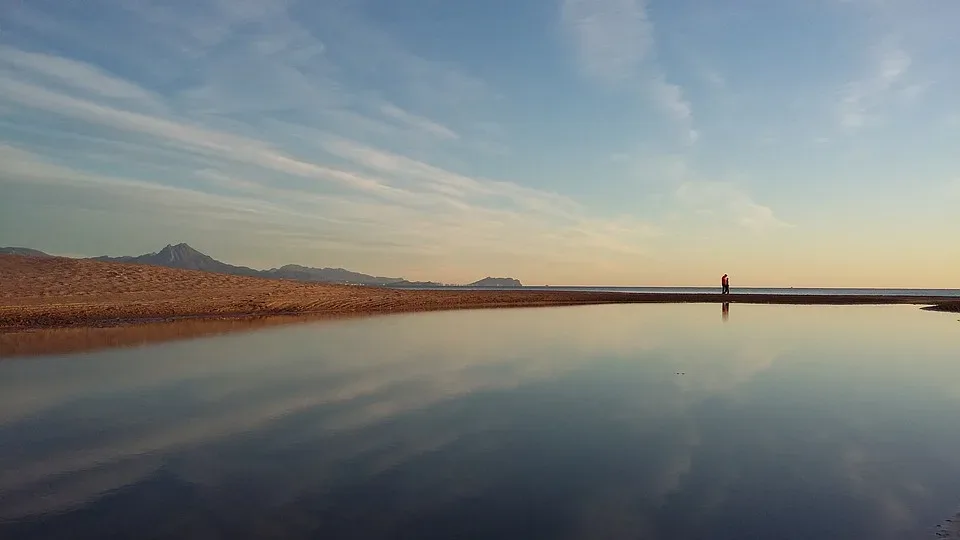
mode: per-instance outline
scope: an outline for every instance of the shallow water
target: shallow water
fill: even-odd
[[[732,287],[731,292],[737,294],[792,295],[873,296],[937,297],[960,298],[960,289],[876,288],[820,288],[798,287]],[[572,291],[589,292],[621,292],[675,294],[708,294],[720,292],[720,287],[604,287],[578,286],[546,286],[528,285],[521,288],[506,287],[502,290]],[[490,287],[450,286],[409,286],[401,289],[413,289],[490,290]]]
[[[430,313],[323,322],[83,354],[22,358],[0,363],[0,538],[665,538],[788,538],[843,539],[924,538],[960,505],[960,326],[955,315],[925,312],[913,306],[800,306],[655,304]]]

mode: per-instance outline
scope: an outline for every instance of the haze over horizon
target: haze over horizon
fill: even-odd
[[[960,3],[929,0],[831,0],[715,3],[690,0],[534,0],[527,2],[456,2],[365,0],[202,0],[169,4],[148,0],[96,0],[82,3],[29,1],[0,4],[0,244],[82,256],[144,254],[181,240],[221,261],[261,269],[291,263],[454,283],[474,281],[478,275],[511,276],[529,284],[637,286],[713,285],[727,272],[736,286],[960,288],[960,251],[954,247],[960,226],[960,69]]]

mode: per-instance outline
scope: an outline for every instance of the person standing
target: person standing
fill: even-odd
[[[722,290],[722,294],[729,294],[729,278],[727,274],[724,274],[721,279]]]

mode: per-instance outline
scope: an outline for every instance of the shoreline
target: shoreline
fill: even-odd
[[[316,306],[309,298],[299,302],[284,302],[280,305],[250,299],[245,306],[238,306],[231,298],[217,298],[204,302],[202,306],[184,305],[175,300],[144,301],[132,299],[125,302],[77,302],[70,298],[50,298],[48,302],[37,302],[31,297],[27,303],[0,305],[0,333],[59,328],[103,328],[183,321],[247,319],[273,317],[313,319],[472,309],[502,309],[614,304],[674,304],[683,303],[706,304],[813,305],[847,306],[866,305],[914,305],[927,311],[960,313],[960,301],[944,297],[853,295],[720,294],[716,293],[681,294],[659,293],[598,293],[521,291],[471,291],[470,295],[459,291],[421,291],[397,294],[391,290],[372,287],[357,287],[364,292],[337,305]]]
[[[249,332],[274,327],[323,322],[332,322],[394,314],[466,309],[521,308],[551,307],[628,303],[614,301],[610,302],[543,303],[535,304],[524,302],[509,305],[481,306],[465,304],[427,309],[338,311],[317,312],[223,313],[208,315],[188,315],[165,318],[86,319],[73,321],[68,325],[0,327],[0,360],[48,355],[84,353],[105,349],[136,347],[163,342],[184,340],[243,332]],[[854,302],[829,303],[837,297],[827,297],[814,303],[778,302],[759,302],[769,304],[812,305],[891,305],[880,298],[858,299]],[[672,300],[647,297],[631,303],[680,303]],[[953,305],[949,311],[960,311],[960,305]],[[927,306],[923,310],[937,310],[937,306]],[[708,303],[690,300],[682,303]]]
[[[906,296],[831,294],[687,293],[574,291],[531,289],[452,290],[448,289],[397,289],[384,287],[341,285],[246,277],[152,266],[60,258],[34,258],[8,255],[0,258],[0,334],[52,328],[111,327],[179,321],[281,317],[319,318],[468,309],[484,309],[639,303],[715,303],[813,305],[916,305],[932,311],[960,312],[960,298],[945,296]]]

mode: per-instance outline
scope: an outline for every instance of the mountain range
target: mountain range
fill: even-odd
[[[107,256],[91,257],[95,261],[134,264],[141,264],[236,275],[274,279],[286,279],[302,281],[399,287],[440,287],[445,285],[434,282],[411,282],[399,277],[373,276],[340,268],[315,268],[292,264],[267,270],[258,270],[247,267],[233,265],[219,261],[193,248],[185,243],[166,246],[158,252],[134,256],[123,256],[115,257]],[[520,281],[512,278],[496,278],[488,277],[465,286],[472,287],[521,287]],[[48,257],[52,256],[38,250],[18,247],[0,247],[0,254],[7,254],[40,257]]]

